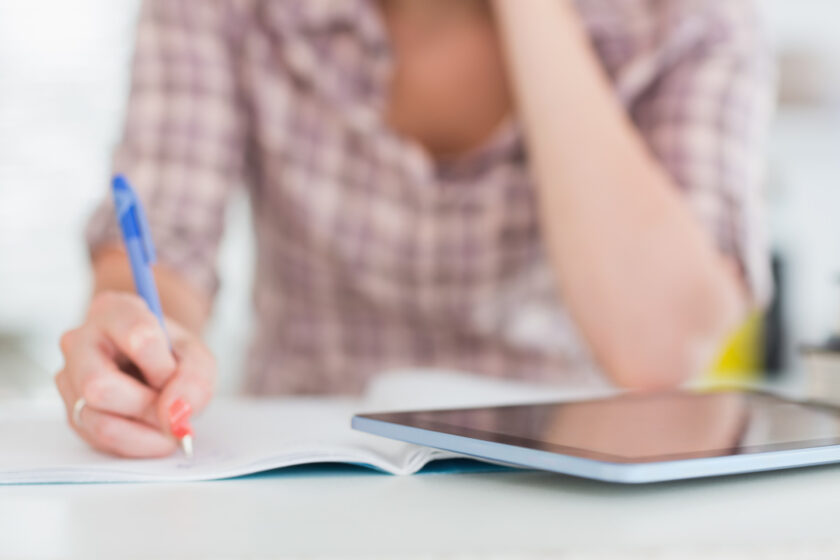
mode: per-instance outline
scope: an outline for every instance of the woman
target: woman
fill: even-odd
[[[104,204],[88,228],[95,273],[95,294],[86,321],[61,340],[67,365],[56,377],[73,428],[95,448],[123,456],[162,456],[176,448],[167,428],[170,406],[180,398],[199,411],[211,398],[215,365],[199,334],[208,317],[216,284],[213,266],[228,195],[240,182],[249,185],[259,249],[255,293],[259,325],[250,363],[249,388],[262,394],[355,391],[375,372],[398,366],[443,366],[485,373],[579,382],[586,370],[598,370],[619,387],[650,389],[677,385],[703,369],[724,338],[750,308],[764,301],[769,289],[760,219],[760,155],[772,97],[770,59],[749,0],[380,0],[145,0],[141,15],[128,117],[114,167],[131,178],[143,195],[159,251],[158,284],[171,327],[175,357],[149,311],[135,295],[109,203]],[[123,372],[128,363],[139,369],[148,385]]]

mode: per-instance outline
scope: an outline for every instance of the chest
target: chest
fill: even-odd
[[[492,18],[486,13],[464,15],[455,14],[445,21],[427,25],[391,15],[386,10],[384,20],[393,53],[393,67],[390,79],[385,117],[389,125],[401,135],[415,140],[437,159],[453,159],[477,147],[492,134],[512,111],[512,103],[500,38]]]

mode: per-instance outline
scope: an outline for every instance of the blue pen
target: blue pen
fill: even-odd
[[[168,340],[170,340],[165,326],[162,308],[151,265],[156,261],[156,255],[147,220],[139,199],[127,179],[120,174],[113,178],[112,188],[117,219],[121,229],[125,248],[129,258],[136,290],[138,294],[145,302],[156,317]],[[179,440],[186,456],[191,457],[193,453],[193,443],[191,434],[186,434]]]

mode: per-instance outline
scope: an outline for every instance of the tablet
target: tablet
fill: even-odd
[[[353,417],[352,427],[365,432],[508,465],[544,470],[617,483],[645,483],[780,469],[840,462],[840,409],[792,400],[762,392],[719,391],[702,393],[676,392],[657,394],[633,394],[593,400],[481,408],[362,414]]]

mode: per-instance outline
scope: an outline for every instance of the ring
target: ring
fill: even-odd
[[[81,427],[81,413],[83,409],[87,404],[85,398],[81,398],[77,399],[73,407],[72,419],[74,423],[77,427]]]

